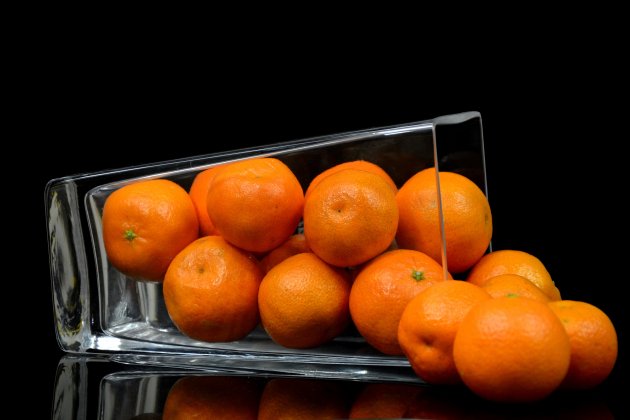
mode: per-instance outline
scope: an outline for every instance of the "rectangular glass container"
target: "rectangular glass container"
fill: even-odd
[[[118,361],[136,363],[163,364],[201,369],[217,366],[249,368],[266,363],[278,371],[307,371],[315,366],[336,366],[348,376],[379,367],[408,367],[405,357],[386,356],[373,349],[352,329],[326,344],[312,349],[297,350],[285,348],[274,343],[260,327],[242,340],[222,343],[208,343],[189,339],[175,328],[166,312],[160,283],[139,282],[128,278],[109,264],[103,245],[101,226],[102,207],[109,194],[122,186],[139,180],[159,178],[170,179],[188,190],[196,174],[210,167],[227,162],[255,157],[275,157],[287,164],[295,174],[305,190],[312,179],[325,169],[345,161],[366,160],[381,166],[393,179],[399,187],[416,172],[429,167],[461,173],[471,179],[485,192],[486,188],[482,125],[480,113],[469,112],[439,117],[432,120],[325,136],[120,169],[72,176],[51,180],[45,189],[45,202],[56,334],[60,346],[64,351],[78,353],[106,353]]]

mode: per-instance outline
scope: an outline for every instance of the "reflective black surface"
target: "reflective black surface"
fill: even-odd
[[[558,392],[544,401],[527,404],[499,404],[482,400],[461,387],[432,387],[406,383],[349,381],[285,376],[277,374],[261,374],[255,375],[217,370],[201,373],[166,368],[120,365],[93,358],[67,357],[60,360],[57,370],[53,404],[53,418],[71,420],[87,418],[103,419],[174,418],[248,418],[257,419],[296,418],[300,415],[310,418],[412,418],[425,419],[510,418],[615,419],[609,399],[601,389],[581,392]]]

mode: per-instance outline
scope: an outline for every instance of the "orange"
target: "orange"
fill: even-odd
[[[604,381],[612,371],[615,364],[618,352],[618,344],[616,331],[614,325],[606,314],[595,306],[585,302],[564,300],[549,303],[549,307],[554,311],[561,321],[569,337],[571,344],[571,361],[567,375],[564,380],[562,386],[568,388],[586,389],[595,387]]]
[[[259,286],[263,275],[254,257],[231,245],[219,236],[208,236],[199,239],[188,246],[177,255],[169,267],[164,280],[163,291],[166,308],[173,322],[181,332],[194,339],[212,342],[231,341],[245,337],[257,325],[259,321],[257,299]]]
[[[512,250],[500,250],[485,255],[472,269],[467,277],[467,281],[482,286],[491,278],[503,274],[516,274],[526,278],[537,286],[548,296],[551,301],[561,300],[559,291],[555,285],[549,273],[543,264],[539,259],[532,255],[522,251]]]
[[[545,303],[550,301],[549,297],[539,288],[533,283],[524,277],[514,274],[504,274],[490,278],[485,282],[482,288],[493,297],[516,296],[524,297],[537,300]]]
[[[311,252],[310,248],[303,234],[294,234],[287,241],[267,254],[261,261],[261,265],[265,273],[269,272],[275,266],[289,257],[300,253]]]
[[[161,281],[171,261],[181,250],[198,237],[198,222],[194,206],[186,191],[172,181],[158,179],[129,184],[113,192],[107,199],[104,205],[102,219],[103,239],[108,258],[112,265],[125,275],[138,279]]]
[[[415,296],[435,283],[443,281],[444,277],[443,268],[435,261],[425,254],[411,250],[394,250],[381,255],[369,263],[360,271],[353,284],[350,296],[350,312],[353,320],[359,332],[369,344],[385,354],[402,356],[403,352],[398,343],[398,325],[403,312],[406,306]]]
[[[175,383],[169,392],[163,410],[163,420],[208,419],[212,418],[223,419],[257,419],[259,401],[261,392],[258,384],[250,379],[238,377],[216,376],[191,376],[182,378]]]
[[[304,216],[304,232],[309,245],[315,254],[330,264],[341,267],[358,265],[378,255],[387,249],[395,237],[398,220],[398,212],[394,192],[383,178],[372,173],[346,168],[323,179],[312,191],[305,203]]]
[[[429,383],[444,384],[453,384],[461,382],[453,360],[453,343],[460,324],[468,312],[478,303],[491,298],[489,294],[479,287],[463,281],[444,281],[430,287],[419,294],[408,304],[403,313],[398,328],[398,340],[413,369],[419,377]]]
[[[261,320],[264,328],[272,339],[280,345],[291,348],[308,348],[317,346],[332,339],[341,333],[349,322],[348,303],[350,284],[342,270],[330,266],[312,253],[302,253],[288,258],[273,268],[264,278],[261,284],[258,298]]]
[[[368,383],[362,390],[355,400],[348,417],[352,419],[369,418],[373,419],[380,418],[404,418],[409,406],[419,392],[423,390],[418,386],[403,384],[381,383]]]
[[[447,265],[450,272],[459,273],[466,271],[481,258],[489,246],[493,230],[492,219],[489,203],[483,192],[469,179],[461,175],[449,172],[440,172],[440,186],[446,245]],[[413,176],[402,186],[397,195],[397,199],[400,215],[397,237],[398,245],[402,248],[414,249],[426,253],[437,261],[442,263],[442,249],[435,169],[429,168],[419,172]]]
[[[201,236],[206,236],[219,234],[216,229],[208,214],[207,206],[208,208],[207,198],[210,185],[219,167],[212,167],[196,175],[189,191],[190,198],[191,198],[198,216],[200,231]]]
[[[571,352],[569,338],[561,322],[548,305],[532,299],[516,297],[501,297],[481,302],[471,309],[461,323],[454,342],[453,355],[456,367],[464,383],[476,394],[486,399],[498,401],[521,402],[540,400],[551,394],[560,384],[568,371]]]
[[[268,382],[264,389],[260,402],[258,420],[272,420],[327,419],[336,419],[347,418],[348,410],[343,390],[336,382],[323,380],[278,378]]]
[[[328,176],[346,169],[354,169],[369,172],[381,176],[385,180],[395,193],[398,191],[396,185],[389,175],[382,168],[375,164],[364,160],[356,160],[358,161],[345,162],[334,166],[324,171],[315,177],[311,182],[305,193],[306,199],[310,194],[310,193],[322,180]]]
[[[302,216],[304,201],[302,187],[293,173],[284,163],[274,158],[256,158],[224,165],[220,168],[212,181],[207,195],[208,213],[218,232],[229,242],[245,250],[253,252],[267,252],[284,243],[295,230]]]

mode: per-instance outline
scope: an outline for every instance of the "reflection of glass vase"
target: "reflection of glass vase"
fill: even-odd
[[[391,382],[396,376],[392,375],[389,382],[375,382],[375,377],[383,377],[383,372],[373,373],[370,380],[357,379],[347,380],[344,372],[336,372],[334,366],[319,366],[312,370],[320,377],[304,374],[305,366],[295,366],[293,375],[279,372],[282,366],[276,366],[277,372],[269,372],[270,365],[249,364],[249,369],[206,369],[199,371],[172,367],[113,363],[104,357],[66,356],[58,364],[53,400],[53,419],[65,420],[94,419],[106,420],[123,419],[161,419],[163,414],[174,413],[184,417],[199,414],[221,419],[232,413],[248,413],[249,417],[256,418],[256,411],[277,419],[276,411],[280,405],[284,413],[301,412],[321,413],[327,410],[342,418],[358,415],[376,418],[511,418],[517,413],[528,418],[548,417],[559,418],[614,418],[601,394],[596,392],[583,392],[577,400],[574,393],[558,393],[536,404],[496,404],[478,398],[463,387],[432,387],[419,383]]]
[[[52,419],[80,419],[87,418],[87,358],[81,357],[66,356],[61,359],[58,365],[56,373],[53,398]]]
[[[74,420],[93,418],[112,420],[124,418],[161,419],[161,413],[170,389],[184,373],[156,367],[128,366],[109,362],[105,357],[65,356],[58,362],[53,401],[53,419]]]
[[[106,358],[65,356],[58,364],[53,401],[53,419],[67,419],[74,420],[91,418],[106,419],[134,418],[141,415],[143,419],[159,418],[168,391],[177,378],[166,371],[155,372],[138,367],[129,372],[123,365],[108,363]],[[123,371],[113,373],[103,373],[115,367]],[[95,364],[100,364],[100,368],[95,372]],[[93,397],[98,392],[98,401]]]

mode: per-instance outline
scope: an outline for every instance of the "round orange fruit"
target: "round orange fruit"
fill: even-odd
[[[369,344],[385,354],[394,355],[403,355],[398,340],[398,326],[403,312],[408,303],[417,295],[437,282],[444,281],[443,268],[434,260],[421,252],[410,250],[394,250],[383,254],[371,261],[360,271],[353,284],[350,295],[350,310],[351,316],[359,332]]]
[[[543,264],[539,259],[532,255],[522,251],[512,250],[499,250],[486,255],[472,268],[466,280],[477,285],[482,286],[491,278],[503,274],[515,274],[526,278],[539,288],[548,296],[551,301],[561,300],[560,292],[555,285],[549,273]]]
[[[170,180],[157,179],[129,184],[113,192],[107,199],[103,208],[102,223],[104,245],[109,261],[121,272],[130,277],[144,280],[161,281],[170,263],[179,252],[198,237],[198,222],[194,206],[186,191]]]
[[[569,337],[571,344],[571,361],[568,372],[562,384],[564,388],[585,389],[593,388],[603,382],[613,370],[618,355],[618,343],[615,327],[607,315],[597,307],[585,302],[564,300],[549,303],[549,307],[554,311],[561,321]]]
[[[501,297],[481,302],[471,309],[461,322],[454,341],[453,354],[456,368],[462,380],[474,393],[488,400],[508,402],[526,402],[540,400],[551,394],[562,382],[569,368],[571,349],[569,338],[561,322],[547,304],[532,299],[516,297]]]
[[[194,339],[211,342],[233,341],[244,337],[255,328],[259,321],[258,306],[258,290],[263,274],[254,257],[228,243],[220,236],[206,236],[192,243],[178,254],[169,267],[164,280],[163,291],[166,308],[173,322],[182,333]]]
[[[459,273],[466,271],[481,258],[489,246],[492,234],[492,217],[488,200],[482,191],[469,179],[459,174],[448,172],[440,172],[440,186],[446,245],[447,266],[450,272]],[[400,213],[400,218],[396,239],[401,248],[413,249],[426,253],[438,262],[442,262],[442,246],[435,169],[429,168],[419,172],[409,179],[400,189],[396,197]]]
[[[313,252],[329,264],[341,267],[354,266],[362,263],[378,255],[387,249],[395,237],[398,220],[398,212],[394,192],[383,178],[372,173],[353,169],[345,169],[326,177],[314,188],[305,203],[304,216],[304,230],[307,241]]]
[[[208,214],[208,205],[207,198],[210,185],[219,167],[212,167],[203,171],[196,176],[189,191],[190,198],[191,198],[198,216],[200,232],[201,236],[217,235],[218,233],[213,223]]]
[[[287,241],[267,254],[261,261],[261,265],[265,273],[267,273],[275,266],[289,257],[300,253],[311,252],[310,248],[303,234],[294,234]]]
[[[301,253],[288,258],[271,269],[264,278],[261,284],[258,299],[262,325],[272,339],[280,345],[291,348],[308,348],[320,345],[332,339],[341,333],[349,322],[348,301],[350,290],[350,283],[342,270],[328,265],[313,253]]]
[[[260,253],[270,251],[285,242],[294,232],[302,216],[304,200],[302,187],[293,173],[284,163],[274,158],[256,158],[232,163],[220,167],[210,185],[207,198],[207,207],[208,213],[218,232],[229,242],[244,250]]]
[[[310,193],[322,180],[328,176],[346,169],[351,169],[360,170],[372,173],[382,177],[392,189],[395,194],[398,190],[394,182],[388,174],[379,166],[370,162],[362,160],[356,160],[358,161],[345,162],[334,166],[324,171],[315,177],[311,182],[305,193],[306,199],[310,194]]]
[[[461,382],[453,358],[453,344],[456,334],[463,319],[470,310],[480,302],[492,298],[482,288],[463,281],[450,280],[437,283],[417,295],[406,307],[402,315],[398,328],[398,339],[401,347],[416,374],[428,383],[441,384],[453,384]]]
[[[482,288],[493,297],[518,296],[537,300],[546,303],[550,301],[549,297],[538,287],[533,283],[524,277],[514,274],[503,274],[491,278],[485,282]]]

